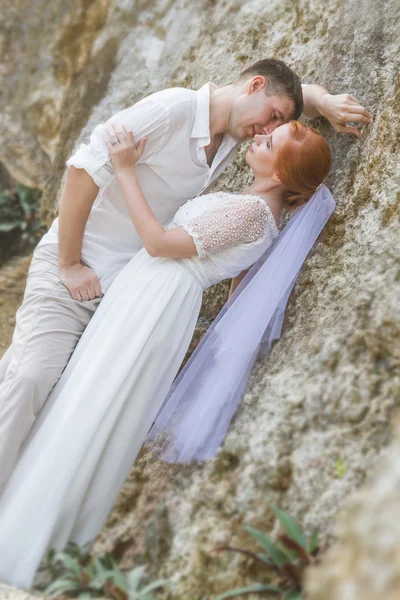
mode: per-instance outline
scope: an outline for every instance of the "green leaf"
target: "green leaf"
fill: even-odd
[[[17,184],[17,192],[19,196],[20,202],[25,214],[30,214],[32,210],[33,200],[32,191],[27,188],[25,188],[19,184]]]
[[[106,569],[103,573],[104,577],[113,581],[117,578],[121,583],[123,579],[126,584],[126,578],[124,574],[125,573],[122,573],[120,569],[116,568],[117,569]]]
[[[106,570],[101,561],[99,557],[95,556],[92,561],[95,568],[95,571],[96,575],[99,574],[101,574]]]
[[[95,578],[90,582],[89,586],[91,590],[102,591],[103,591],[105,580],[101,580],[100,578]]]
[[[236,588],[217,596],[214,600],[222,600],[244,594],[253,592],[268,591],[279,593],[282,592],[281,588],[271,585],[256,584],[252,584],[241,588]]]
[[[154,589],[156,589],[165,585],[173,585],[171,584],[173,583],[166,579],[160,579],[144,587],[141,591],[142,593],[146,593]]]
[[[8,190],[3,190],[0,194],[0,205],[4,205],[6,206],[10,204],[10,202],[13,202],[14,200],[14,195]]]
[[[113,585],[111,589],[111,596],[117,600],[130,600],[131,598],[127,590],[117,585]],[[132,594],[132,600],[136,598],[136,594]]]
[[[297,558],[298,560],[298,554],[296,551],[288,549],[282,542],[281,540],[276,540],[275,544],[282,552],[286,554],[286,555],[291,562],[296,560]]]
[[[69,591],[75,591],[80,589],[79,583],[74,581],[68,580],[58,580],[52,583],[44,590],[44,594],[51,596],[58,595],[62,592]]]
[[[298,524],[289,514],[284,511],[279,509],[275,506],[273,506],[274,513],[281,523],[288,536],[295,541],[305,549],[307,548],[307,542],[305,537]]]
[[[64,552],[56,553],[55,560],[60,562],[64,565],[66,569],[72,572],[76,577],[80,576],[82,570],[80,565],[70,556]]]
[[[39,571],[37,572],[46,571],[52,568],[52,553],[51,555],[49,550],[48,552],[42,559],[37,570]]]
[[[308,546],[308,550],[309,554],[312,554],[316,548],[318,544],[318,538],[319,532],[318,528],[315,528],[311,536]]]
[[[302,592],[301,590],[290,590],[283,596],[282,600],[302,600],[303,597]]]
[[[20,203],[23,209],[25,214],[31,215],[33,211],[36,211],[36,207],[38,203],[41,193],[39,189],[27,187],[20,183],[16,183],[16,189]]]
[[[90,584],[90,587],[94,587],[96,589],[100,589],[103,587],[107,580],[114,582],[114,571],[106,569],[101,572],[102,573],[97,573]]]
[[[69,541],[65,547],[63,551],[63,553],[70,555],[68,556],[76,557],[80,556],[81,552],[81,549],[78,544],[74,543],[76,542]]]
[[[86,556],[90,555],[91,550],[94,540],[90,540],[87,542],[82,546],[77,545],[75,542],[72,542],[78,549],[80,555],[82,556]]]
[[[144,572],[147,568],[146,565],[142,565],[135,568],[129,571],[126,576],[127,584],[129,592],[134,592],[138,591],[139,584]]]
[[[53,559],[56,553],[55,549],[54,548],[50,548],[47,553],[46,555],[46,559],[50,561]]]
[[[250,526],[245,526],[244,530],[251,534],[258,542],[267,552],[271,557],[274,563],[279,566],[288,562],[288,558],[274,543],[270,538],[258,530]]]
[[[96,565],[92,560],[87,566],[85,570],[90,580],[90,581],[95,577],[96,573]]]
[[[11,231],[15,229],[22,229],[22,222],[20,221],[10,221],[8,222],[1,222],[0,225],[0,232],[2,232],[6,233]]]
[[[101,558],[103,565],[110,569],[118,568],[118,564],[115,558],[112,554],[113,553],[106,553],[102,559]]]
[[[127,578],[126,575],[119,569],[115,569],[111,572],[113,573],[112,578],[113,583],[118,586],[126,590],[127,592],[128,588]]]
[[[264,553],[256,553],[257,557],[264,562],[269,565],[273,564],[271,560],[270,556]]]

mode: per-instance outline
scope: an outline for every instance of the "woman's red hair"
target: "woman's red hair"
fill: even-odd
[[[331,156],[329,146],[323,136],[317,130],[293,119],[290,123],[290,138],[282,144],[277,153],[275,167],[283,184],[289,191],[286,203],[288,208],[296,208],[309,200],[315,192],[316,188],[323,182],[329,172],[331,164]]]

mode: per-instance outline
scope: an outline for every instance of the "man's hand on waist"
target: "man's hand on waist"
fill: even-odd
[[[68,289],[73,299],[80,301],[87,301],[102,296],[102,292],[100,282],[96,274],[88,267],[79,263],[68,266],[59,267],[59,276],[62,282]]]

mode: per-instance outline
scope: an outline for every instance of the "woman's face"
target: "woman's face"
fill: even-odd
[[[281,145],[289,139],[290,135],[290,124],[285,124],[278,127],[271,133],[267,135],[255,135],[253,144],[250,147],[245,156],[246,161],[255,174],[263,178],[273,177],[274,171],[274,166],[277,153]]]

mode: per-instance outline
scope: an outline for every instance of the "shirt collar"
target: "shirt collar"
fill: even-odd
[[[210,142],[210,124],[209,120],[210,108],[210,88],[216,88],[217,86],[211,82],[208,82],[200,88],[196,93],[196,105],[195,116],[193,126],[190,137],[199,139],[199,144],[202,146],[207,146]]]
[[[191,138],[198,139],[199,146],[202,147],[206,146],[211,142],[209,117],[210,113],[210,90],[218,88],[213,82],[208,82],[196,92],[197,98],[195,115],[193,127],[191,133]],[[226,144],[226,155],[233,148],[238,146],[240,144],[231,135],[229,132],[225,132],[224,139],[222,143]]]

